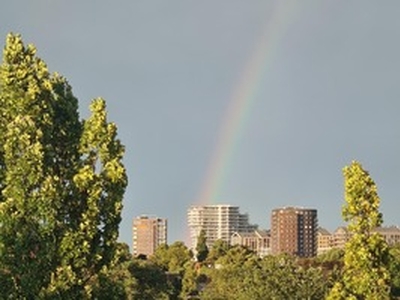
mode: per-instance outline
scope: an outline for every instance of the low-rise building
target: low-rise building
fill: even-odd
[[[332,234],[327,230],[325,228],[319,227],[317,231],[317,253],[318,255],[328,251],[331,249],[332,249]]]
[[[332,237],[332,248],[337,248],[344,249],[344,247],[348,240],[350,239],[351,235],[351,234],[345,226],[340,226],[333,232]]]
[[[244,246],[258,254],[261,258],[271,253],[270,242],[270,235],[269,231],[261,230],[255,230],[251,232],[234,232],[231,237],[231,245],[239,245]]]
[[[387,227],[379,227],[374,230],[374,232],[376,232],[383,236],[383,237],[389,246],[395,245],[400,243],[400,228],[397,226],[391,226]]]
[[[400,228],[397,226],[389,226],[387,227],[378,227],[371,231],[373,233],[375,232],[380,234],[385,240],[389,246],[400,243]],[[331,248],[339,248],[344,249],[345,245],[351,238],[352,234],[347,227],[341,226],[336,229],[331,236]]]

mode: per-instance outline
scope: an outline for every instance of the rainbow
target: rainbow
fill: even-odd
[[[245,65],[231,96],[231,100],[219,130],[217,142],[215,149],[211,156],[202,187],[196,201],[197,204],[202,205],[218,203],[219,199],[220,191],[229,172],[229,167],[233,159],[236,146],[238,145],[241,135],[244,130],[246,122],[250,115],[252,105],[265,72],[274,58],[278,48],[280,40],[287,27],[290,22],[294,7],[293,2],[276,1],[271,16],[266,22],[263,31],[255,45],[254,49]]]

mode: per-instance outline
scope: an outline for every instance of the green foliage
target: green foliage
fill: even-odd
[[[251,295],[248,289],[254,287],[255,283],[250,281],[252,277],[247,277],[252,269],[255,275],[256,269],[254,263],[257,258],[253,253],[242,247],[236,246],[227,252],[226,255],[219,258],[216,263],[216,267],[204,271],[209,278],[209,282],[201,295],[201,299],[244,299],[244,293],[248,295],[248,299],[258,299],[253,297],[255,295]],[[245,287],[244,281],[248,282]]]
[[[309,267],[305,268],[298,265],[294,257],[288,255],[274,256],[267,256],[262,259],[258,258],[255,254],[242,247],[233,247],[226,256],[222,257],[217,261],[216,268],[209,269],[204,271],[207,274],[209,281],[201,295],[201,299],[265,299],[274,299],[278,300],[295,299],[323,299],[328,289],[327,281],[325,279],[320,268]]]
[[[185,274],[188,269],[187,264],[191,262],[193,255],[191,251],[187,248],[183,242],[178,241],[169,246],[164,244],[158,247],[153,255],[148,259],[152,263],[166,274],[168,274],[168,282],[171,288],[169,292],[171,299],[177,299],[182,291],[182,278],[184,278]],[[185,292],[188,286],[185,286]],[[186,277],[185,280],[189,280]]]
[[[172,296],[176,292],[173,285],[169,279],[165,271],[151,261],[147,260],[134,259],[130,265],[129,268],[130,273],[134,278],[137,283],[134,291],[132,295],[132,299],[143,300],[149,300],[158,299],[162,300],[173,299]]]
[[[302,267],[294,257],[284,254],[285,255],[273,256],[267,256],[262,261],[262,275],[267,288],[264,295],[268,295],[267,299],[323,299],[328,289],[328,282],[321,269],[310,265]]]
[[[90,118],[83,122],[79,120],[77,99],[73,96],[71,88],[65,79],[57,74],[50,74],[45,63],[36,56],[36,50],[33,45],[24,46],[20,35],[8,34],[6,41],[0,73],[0,136],[2,140],[0,148],[0,274],[9,276],[3,288],[8,288],[5,293],[15,298],[89,298],[99,272],[110,266],[115,252],[123,195],[127,182],[125,170],[122,164],[123,147],[116,137],[116,125],[107,122],[105,102],[101,98],[92,101]]]
[[[319,255],[315,258],[315,261],[322,263],[325,263],[334,262],[338,263],[343,260],[344,254],[344,250],[339,248],[332,248],[326,252]]]
[[[382,216],[379,210],[380,201],[375,183],[369,175],[358,162],[354,162],[349,166],[345,167],[343,171],[345,180],[345,196],[346,204],[343,208],[343,219],[350,222],[348,228],[353,235],[345,247],[344,266],[342,280],[336,283],[329,295],[328,299],[390,299],[390,275],[387,269],[389,257],[388,246],[382,237],[376,233],[372,233],[372,230],[382,224]]]
[[[215,263],[219,258],[224,256],[229,251],[230,247],[230,245],[226,242],[222,240],[216,240],[212,246],[211,249],[208,254],[206,261],[206,263],[210,265],[214,265]]]
[[[396,244],[395,246],[390,247],[389,252],[389,271],[391,275],[391,288],[392,296],[394,296],[400,298],[400,244]]]
[[[134,295],[138,289],[138,282],[131,272],[131,267],[133,263],[133,259],[129,251],[128,245],[124,244],[118,244],[115,256],[110,266],[104,266],[102,270],[98,274],[98,280],[93,289],[92,298],[100,300],[116,299],[114,300],[125,299],[132,300]]]
[[[198,268],[198,264],[196,264],[190,261],[185,264],[185,270],[182,279],[182,286],[180,296],[181,299],[187,299],[187,297],[193,296],[198,294],[198,289],[197,291],[198,286],[197,282],[198,274],[196,268]]]
[[[169,279],[166,272],[149,260],[133,258],[129,252],[129,247],[125,244],[118,244],[116,255],[110,267],[104,268],[99,272],[98,281],[92,293],[92,298],[101,300],[116,299],[140,300],[165,299],[165,300],[173,298],[175,290],[173,285]]]
[[[55,207],[50,198],[54,192],[56,177],[45,165],[46,160],[51,159],[52,154],[43,146],[43,141],[49,142],[49,136],[48,132],[52,126],[51,108],[44,103],[52,96],[50,87],[51,83],[50,77],[43,62],[35,57],[35,49],[31,45],[25,48],[18,36],[8,35],[3,55],[3,63],[0,67],[0,134],[2,141],[0,148],[0,254],[0,266],[10,277],[13,284],[8,293],[18,295],[31,296],[39,294],[41,287],[48,284],[53,263],[52,259],[56,250],[55,243],[52,233],[56,226],[54,221]],[[29,106],[34,107],[31,112]]]
[[[207,239],[206,236],[206,232],[203,230],[201,230],[197,240],[196,251],[196,257],[198,262],[202,262],[207,258],[209,251],[206,243]]]
[[[233,265],[237,265],[239,266],[252,259],[256,259],[256,254],[252,251],[247,248],[242,246],[236,245],[237,246],[230,247],[230,248],[225,255],[221,256],[216,262],[216,264],[223,266]]]
[[[322,271],[324,277],[327,282],[326,284],[327,288],[332,288],[335,283],[339,281],[342,277],[342,273],[344,262],[344,249],[334,248],[324,253],[319,255],[311,260],[311,266],[318,268]]]
[[[167,272],[174,274],[182,275],[185,270],[185,264],[191,260],[193,256],[191,251],[187,248],[183,242],[178,241],[169,246],[165,244],[158,247],[155,252],[150,258],[150,260]]]

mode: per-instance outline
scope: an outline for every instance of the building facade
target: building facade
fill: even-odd
[[[270,232],[263,230],[255,230],[251,232],[233,232],[231,239],[231,245],[238,245],[243,246],[255,252],[258,256],[263,257],[271,253],[270,242]]]
[[[159,245],[167,243],[167,220],[165,219],[143,215],[138,217],[133,220],[133,256],[144,255],[149,256],[153,254],[156,249]]]
[[[317,231],[317,254],[319,255],[324,253],[332,249],[332,234],[327,230],[325,228],[319,227]]]
[[[394,246],[392,245],[400,244],[400,228],[397,226],[391,226],[387,227],[382,227],[374,228],[376,229],[372,232],[376,232],[380,234],[385,240],[389,246]]]
[[[317,255],[317,233],[318,227],[317,210],[295,207],[284,207],[284,208],[273,209],[271,219],[271,253],[274,254],[286,253],[302,257],[312,257]]]
[[[211,205],[191,206],[188,210],[188,224],[190,231],[191,249],[195,249],[197,244],[197,239],[201,230],[204,230],[206,235],[207,240],[206,242],[209,249],[213,245],[215,241],[220,239],[230,244],[231,235],[235,232],[250,232],[258,228],[256,225],[250,225],[248,215],[246,214],[240,214],[238,206],[223,204],[218,205]]]
[[[351,239],[352,235],[348,228],[344,226],[340,226],[331,234],[327,231],[321,228],[318,231],[318,254],[325,252],[330,249],[335,248],[344,249],[347,242]],[[397,226],[391,226],[387,227],[378,227],[372,230],[371,233],[377,233],[381,235],[389,246],[392,246],[396,244],[400,244],[400,228]]]
[[[343,226],[339,226],[332,234],[331,240],[331,244],[332,248],[337,248],[344,249],[345,245],[349,240],[351,238],[351,234],[347,228],[348,227]]]

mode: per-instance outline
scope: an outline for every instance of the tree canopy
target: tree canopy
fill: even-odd
[[[377,192],[377,187],[367,171],[365,171],[360,163],[355,161],[350,166],[346,166],[343,170],[345,185],[345,204],[342,211],[344,220],[349,222],[348,228],[351,234],[351,239],[345,244],[344,265],[342,280],[336,283],[327,299],[390,299],[390,274],[387,268],[389,257],[388,247],[382,236],[371,231],[383,223],[382,215],[379,211],[380,199]]]
[[[124,148],[118,139],[116,125],[107,121],[106,104],[102,98],[94,99],[90,107],[91,115],[87,120],[79,120],[78,102],[65,78],[56,73],[51,74],[43,60],[36,56],[36,48],[32,45],[25,45],[19,35],[9,34],[6,39],[0,71],[0,160],[0,270],[10,278],[8,295],[18,298],[42,297],[65,297],[78,298],[90,296],[92,283],[101,269],[112,262],[115,251],[124,191],[127,184],[127,177],[122,161]]]
[[[196,251],[196,258],[198,262],[202,262],[207,258],[209,251],[206,242],[207,241],[206,232],[203,230],[201,230],[197,240]]]

